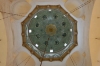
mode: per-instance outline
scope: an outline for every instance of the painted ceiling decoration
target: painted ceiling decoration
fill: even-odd
[[[69,54],[70,51],[76,46],[77,46],[78,42],[77,44],[77,21],[70,16],[60,5],[37,5],[36,7],[28,16],[22,23],[22,30],[23,46],[25,47],[41,61],[43,60],[46,61],[62,61],[67,54]]]

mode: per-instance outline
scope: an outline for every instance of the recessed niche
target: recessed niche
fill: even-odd
[[[54,19],[57,19],[59,17],[56,15],[54,15]]]
[[[44,16],[42,17],[44,20],[48,18],[47,17],[46,15],[42,15]]]
[[[58,45],[59,43],[59,41],[55,41],[55,45]]]
[[[40,37],[38,33],[36,36],[39,40]]]
[[[49,44],[48,43],[48,41],[45,41],[45,45]]]
[[[63,33],[62,36],[65,37],[66,37],[66,33]]]
[[[62,26],[64,26],[65,28],[66,22],[62,22]]]
[[[36,23],[36,27],[39,27],[39,23]]]

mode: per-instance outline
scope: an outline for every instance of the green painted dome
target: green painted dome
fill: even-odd
[[[48,6],[43,7],[45,6],[39,6],[34,9],[32,13],[30,13],[28,17],[23,21],[25,22],[22,22],[22,33],[23,41],[23,45],[27,48],[32,52],[36,52],[34,53],[36,54],[32,53],[37,56],[37,55],[41,57],[37,57],[39,58],[47,58],[45,59],[53,58],[60,59],[58,58],[62,59],[59,57],[63,57],[63,54],[68,53],[68,50],[71,50],[75,45],[76,47],[77,41],[77,35],[74,35],[78,32],[77,31],[76,21],[58,5],[59,6],[54,5],[56,6],[46,7]]]
[[[35,13],[29,22],[27,26],[28,26],[28,35],[30,40],[34,46],[36,46],[37,49],[39,49],[39,50],[44,52],[45,50],[46,44],[48,44],[47,49],[46,47],[46,52],[49,53],[50,53],[50,49],[52,49],[54,53],[57,52],[58,52],[66,48],[70,43],[73,39],[73,24],[62,12],[58,9],[50,9],[50,12],[49,9],[41,9]],[[50,33],[55,32],[57,32],[53,35],[51,35],[47,34],[47,32],[52,32]],[[48,31],[46,31],[47,28],[45,27],[49,25],[52,24],[50,25],[52,26],[48,27]],[[54,30],[53,32],[53,28],[54,29],[52,25],[54,25],[56,29],[56,31]],[[66,46],[64,45],[67,44]],[[38,47],[37,46],[35,45],[38,45]],[[31,33],[30,31],[31,29]],[[50,30],[51,28],[51,31]]]

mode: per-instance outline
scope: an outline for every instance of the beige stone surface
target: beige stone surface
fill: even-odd
[[[90,49],[92,64],[92,66],[100,66],[100,0],[96,0],[94,6],[91,18],[90,31],[89,43],[90,45]]]
[[[3,18],[2,14],[0,12],[0,20],[1,18],[0,23],[0,66],[6,66],[6,62],[7,54],[7,38],[5,26],[4,21],[2,18]]]

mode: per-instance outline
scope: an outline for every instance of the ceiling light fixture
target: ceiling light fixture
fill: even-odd
[[[72,29],[69,30],[72,32]]]
[[[30,33],[33,31],[30,29],[29,32]]]
[[[35,46],[38,47],[40,45],[36,44]]]
[[[63,16],[66,17],[66,15]]]
[[[37,18],[37,15],[35,15],[34,18]]]
[[[53,52],[53,49],[50,49],[50,52]]]
[[[48,10],[51,11],[51,9]]]
[[[67,43],[65,43],[64,46],[67,46]]]

